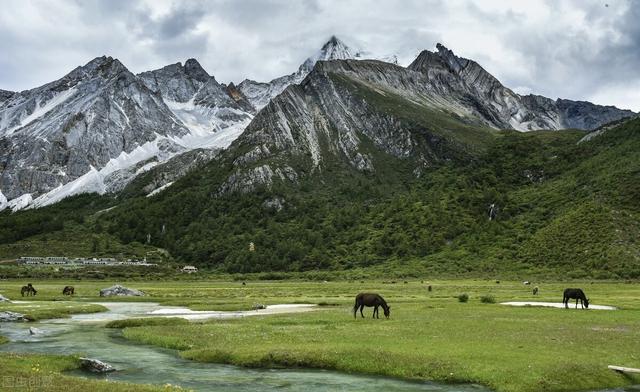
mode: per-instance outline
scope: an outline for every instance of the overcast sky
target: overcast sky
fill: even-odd
[[[118,58],[135,74],[194,57],[220,82],[238,82],[246,78],[262,81],[293,72],[304,59],[315,52],[333,33],[352,46],[380,55],[397,54],[405,66],[423,49],[432,50],[439,41],[460,56],[474,59],[505,84],[520,93],[535,93],[547,96],[586,100],[640,111],[640,3],[627,0],[583,1],[471,1],[311,0],[222,0],[200,1],[154,0],[41,0],[3,0],[0,9],[0,89],[21,90],[35,87],[58,78],[95,57],[105,54]]]

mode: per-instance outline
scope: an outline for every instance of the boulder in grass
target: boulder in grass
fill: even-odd
[[[123,286],[119,285],[114,285],[114,286],[100,290],[100,297],[115,296],[143,296],[146,294],[139,290],[127,288]]]
[[[106,373],[115,371],[116,369],[112,366],[102,361],[96,359],[86,358],[80,357],[81,364],[81,368],[88,371],[95,373]]]
[[[20,313],[9,311],[0,311],[0,322],[14,322],[25,321],[29,321],[29,319],[24,315]]]
[[[11,302],[8,298],[4,297],[1,293],[0,295],[0,303],[4,303],[3,302],[7,303],[11,303]]]

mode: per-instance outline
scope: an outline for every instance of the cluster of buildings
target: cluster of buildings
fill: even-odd
[[[114,258],[72,258],[55,256],[51,257],[42,257],[24,256],[26,257],[21,257],[16,260],[18,264],[33,265],[52,265],[75,266],[81,266],[85,265],[98,266],[156,266],[157,264],[153,263],[149,263],[145,260],[135,260],[129,259],[125,261],[119,261]]]

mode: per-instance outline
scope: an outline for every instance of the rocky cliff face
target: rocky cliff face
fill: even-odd
[[[100,57],[73,71],[61,79],[35,89],[11,94],[0,105],[0,148],[3,152],[0,156],[0,187],[7,198],[11,199],[28,194],[38,195],[52,190],[78,178],[95,168],[104,167],[111,160],[159,138],[181,137],[188,134],[188,129],[180,123],[158,95],[153,93],[117,60],[110,57]]]
[[[381,153],[400,159],[410,159],[417,175],[425,168],[439,162],[472,156],[475,149],[490,135],[489,122],[472,116],[464,105],[444,97],[429,81],[428,75],[392,64],[371,60],[319,61],[301,84],[290,86],[263,108],[227,154],[234,154],[234,171],[220,187],[219,193],[246,192],[274,181],[296,182],[300,175],[323,171],[326,162],[342,162],[353,169],[364,172],[375,172],[379,164],[374,157]],[[460,112],[460,117],[451,116],[451,109]]]
[[[226,87],[218,83],[214,77],[209,75],[195,59],[190,59],[185,62],[184,66],[180,63],[170,65],[157,70],[145,72],[138,75],[145,85],[151,90],[158,93],[173,112],[194,134],[203,135],[222,132],[226,129],[239,123],[248,123],[255,112],[252,107],[242,104],[243,100],[241,96],[232,97]]]
[[[534,95],[520,96],[506,87],[474,61],[456,56],[453,52],[439,43],[436,52],[423,51],[408,68],[428,75],[432,86],[457,102],[464,102],[469,109],[476,112],[493,126],[497,128],[511,128],[522,131],[545,129],[557,129],[574,128],[591,130],[609,122],[631,116],[633,112],[612,107],[604,107],[585,102],[578,102],[567,100],[554,101],[545,97]]]
[[[242,132],[253,116],[254,110],[241,95],[232,96],[228,87],[220,84],[201,67],[194,59],[135,76],[116,59],[102,56],[75,70],[61,79],[36,89],[19,93],[7,92],[0,93],[0,148],[8,153],[0,157],[0,191],[9,202],[0,202],[0,208],[10,207],[15,210],[29,206],[45,206],[74,194],[88,192],[119,192],[134,178],[174,156],[196,148],[214,149],[225,148]],[[185,170],[175,170],[176,176]]]
[[[235,169],[219,189],[220,193],[239,191],[245,192],[276,181],[296,182],[303,173],[322,172],[325,162],[344,162],[353,169],[366,172],[376,172],[380,164],[375,158],[378,152],[411,162],[418,176],[424,169],[442,162],[458,159],[473,159],[474,150],[482,147],[493,129],[509,129],[526,130],[577,127],[586,129],[632,115],[633,112],[564,100],[555,101],[536,95],[521,96],[508,89],[476,63],[456,56],[442,45],[437,45],[438,52],[423,51],[408,68],[373,60],[346,60],[320,61],[299,85],[291,85],[266,105],[255,118],[237,142],[238,152],[234,160]]]
[[[5,101],[15,94],[14,92],[0,89],[0,103]]]

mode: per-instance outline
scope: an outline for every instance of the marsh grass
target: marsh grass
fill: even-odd
[[[176,317],[170,317],[164,318],[136,318],[120,320],[114,320],[109,322],[104,326],[107,328],[121,329],[123,328],[145,326],[153,326],[184,325],[189,324],[189,321],[185,319]]]
[[[68,301],[62,302],[51,302],[41,301],[39,302],[26,304],[4,303],[0,304],[0,311],[6,310],[24,314],[29,321],[36,321],[45,319],[62,318],[66,318],[73,314],[92,313],[102,312],[108,310],[103,306],[95,304],[72,302]]]

